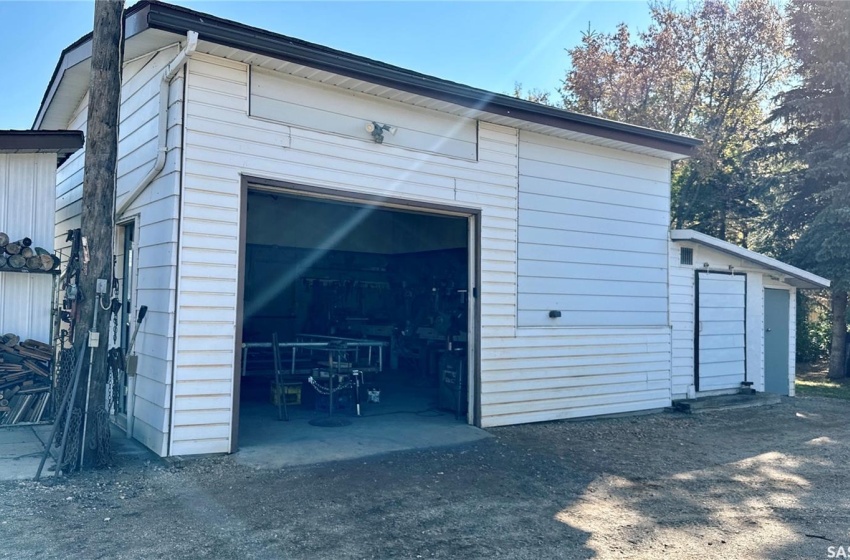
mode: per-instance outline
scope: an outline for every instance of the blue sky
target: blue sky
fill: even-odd
[[[624,21],[634,28],[645,28],[650,21],[646,0],[611,1],[513,2],[376,2],[285,2],[281,1],[235,2],[221,0],[200,2],[174,1],[194,9],[436,76],[501,93],[511,92],[515,81],[529,88],[555,92],[569,63],[565,49],[578,43],[588,25],[599,31],[613,31],[617,22]],[[4,77],[0,93],[0,129],[30,127],[62,49],[92,29],[93,1],[0,1],[0,75]]]

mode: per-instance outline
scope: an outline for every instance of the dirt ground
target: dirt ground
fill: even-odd
[[[828,546],[850,548],[850,421],[850,402],[829,399],[798,398],[770,407],[724,411],[692,416],[670,413],[625,418],[529,425],[491,430],[495,437],[468,446],[399,453],[361,460],[274,471],[257,471],[236,465],[232,457],[207,458],[175,464],[129,461],[108,470],[85,473],[57,484],[9,483],[0,484],[0,558],[184,558],[331,559],[449,558],[528,559],[555,558],[828,558]]]

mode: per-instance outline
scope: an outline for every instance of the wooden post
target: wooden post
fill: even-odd
[[[87,426],[85,438],[85,466],[99,465],[100,459],[109,455],[109,423],[105,400],[107,376],[107,344],[110,314],[106,312],[100,313],[96,325],[92,325],[94,309],[101,299],[96,292],[97,279],[104,279],[110,287],[112,275],[113,231],[118,143],[118,125],[123,47],[122,34],[124,1],[120,0],[95,0],[94,18],[82,203],[81,228],[82,234],[87,240],[90,260],[84,268],[80,281],[83,296],[77,329],[80,340],[85,340],[90,330],[100,332],[100,346],[93,349],[93,364],[89,381],[82,383],[76,400],[78,407],[86,401],[86,391],[90,396],[90,406],[84,422]],[[108,292],[103,298],[108,302]]]

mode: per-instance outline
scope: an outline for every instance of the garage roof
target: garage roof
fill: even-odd
[[[65,130],[57,131],[33,130],[0,130],[0,153],[10,153],[14,154],[27,153],[56,153],[59,166],[71,155],[82,147],[84,142],[83,133],[79,131],[69,131]]]
[[[399,92],[410,94],[402,101],[427,107],[420,99],[430,99],[433,108],[461,114],[455,108],[464,109],[467,116],[538,132],[565,131],[564,137],[580,140],[597,139],[593,143],[624,149],[629,146],[644,148],[630,150],[670,159],[688,157],[701,140],[559,109],[441,79],[326,47],[154,0],[136,3],[125,12],[125,60],[182,40],[189,30],[198,32],[201,43],[198,50],[253,64],[262,64],[264,58],[278,61],[276,70],[298,75],[299,68],[314,69],[308,78],[387,98],[399,99]],[[87,91],[92,39],[90,33],[64,50],[45,94],[34,123],[34,128],[66,125],[73,111]],[[220,47],[227,47],[227,52],[221,52]],[[385,87],[377,91],[374,85]]]
[[[672,230],[670,236],[672,241],[684,241],[703,245],[727,254],[747,260],[757,265],[774,271],[784,277],[784,281],[790,285],[800,288],[815,289],[826,288],[830,287],[830,280],[821,277],[773,258],[749,250],[705,234],[692,230]]]

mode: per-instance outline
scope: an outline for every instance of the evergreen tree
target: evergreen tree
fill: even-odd
[[[774,216],[775,234],[796,242],[791,256],[797,264],[831,279],[833,322],[829,375],[834,378],[846,376],[844,360],[847,325],[847,297],[850,286],[850,3],[842,1],[793,0],[787,8],[799,84],[779,96],[780,105],[771,118],[784,126],[773,153],[784,160],[785,172],[776,177],[774,190],[783,203]]]

